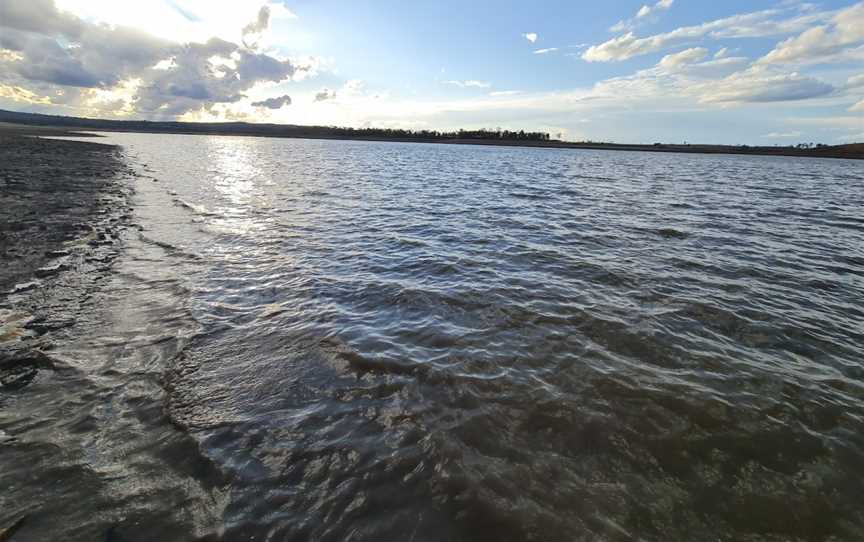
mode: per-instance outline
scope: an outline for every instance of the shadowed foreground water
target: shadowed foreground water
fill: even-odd
[[[21,536],[119,540],[188,539],[202,536],[230,540],[857,540],[864,538],[864,368],[864,185],[861,163],[841,160],[630,153],[384,143],[112,134],[143,176],[135,181],[134,216],[116,262],[95,296],[88,318],[60,338],[54,355],[68,366],[4,397],[0,428],[17,439],[4,453],[6,496],[39,518]]]

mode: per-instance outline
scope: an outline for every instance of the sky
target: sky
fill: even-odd
[[[810,2],[794,0],[712,2],[692,0],[619,1],[365,0],[0,0],[0,109],[100,118],[207,121],[232,121],[446,130],[484,128],[540,130],[566,140],[784,145],[806,142],[837,143],[864,141],[864,2],[837,0]]]

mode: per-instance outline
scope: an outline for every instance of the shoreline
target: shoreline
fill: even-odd
[[[117,146],[98,143],[48,139],[0,132],[0,255],[7,265],[0,269],[0,294],[14,293],[16,283],[55,275],[69,266],[64,259],[69,255],[72,243],[84,237],[92,247],[103,241],[99,226],[100,218],[110,211],[103,209],[107,199],[112,199],[117,175],[123,171],[124,165]]]
[[[785,148],[747,147],[736,147],[717,145],[684,145],[664,144],[658,145],[622,144],[588,144],[559,141],[527,141],[403,138],[385,138],[375,137],[304,135],[253,133],[233,133],[216,131],[134,130],[111,128],[92,128],[94,132],[153,134],[165,134],[264,138],[379,142],[482,146],[536,148],[575,150],[596,150],[665,153],[716,155],[763,156],[864,160],[864,144],[854,144],[862,150],[853,150],[848,153],[829,150],[820,153],[820,149],[798,150]],[[104,137],[97,133],[71,131],[63,132],[61,127],[49,127],[58,131],[55,135],[61,137]]]
[[[381,137],[345,134],[335,135],[315,133],[326,128],[288,125],[236,123],[149,123],[145,121],[111,121],[70,117],[58,117],[34,115],[30,118],[23,114],[9,118],[0,112],[0,134],[7,132],[38,136],[103,137],[93,132],[259,137],[293,139],[416,143],[562,149],[673,153],[692,154],[712,154],[847,159],[864,160],[864,143],[859,143],[802,149],[783,147],[737,145],[683,144],[634,144],[571,142],[557,140],[471,139],[408,137]]]

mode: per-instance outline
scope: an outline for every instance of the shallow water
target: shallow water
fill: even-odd
[[[55,501],[22,536],[105,537],[118,540],[211,537],[229,540],[696,540],[858,540],[864,537],[864,478],[864,177],[860,161],[220,137],[111,134],[138,169],[133,219],[117,261],[90,303],[89,317],[62,336],[55,353],[67,366],[4,398],[0,429],[17,438],[6,480],[13,496]]]

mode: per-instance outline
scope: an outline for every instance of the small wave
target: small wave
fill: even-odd
[[[184,208],[192,212],[197,215],[204,217],[218,216],[218,214],[210,210],[203,206],[194,204],[180,198],[176,197],[172,201],[178,206]]]
[[[182,256],[188,258],[197,260],[203,258],[198,254],[187,250],[183,248],[170,243],[154,239],[144,234],[139,232],[139,239],[146,243],[163,249],[173,254]]]

